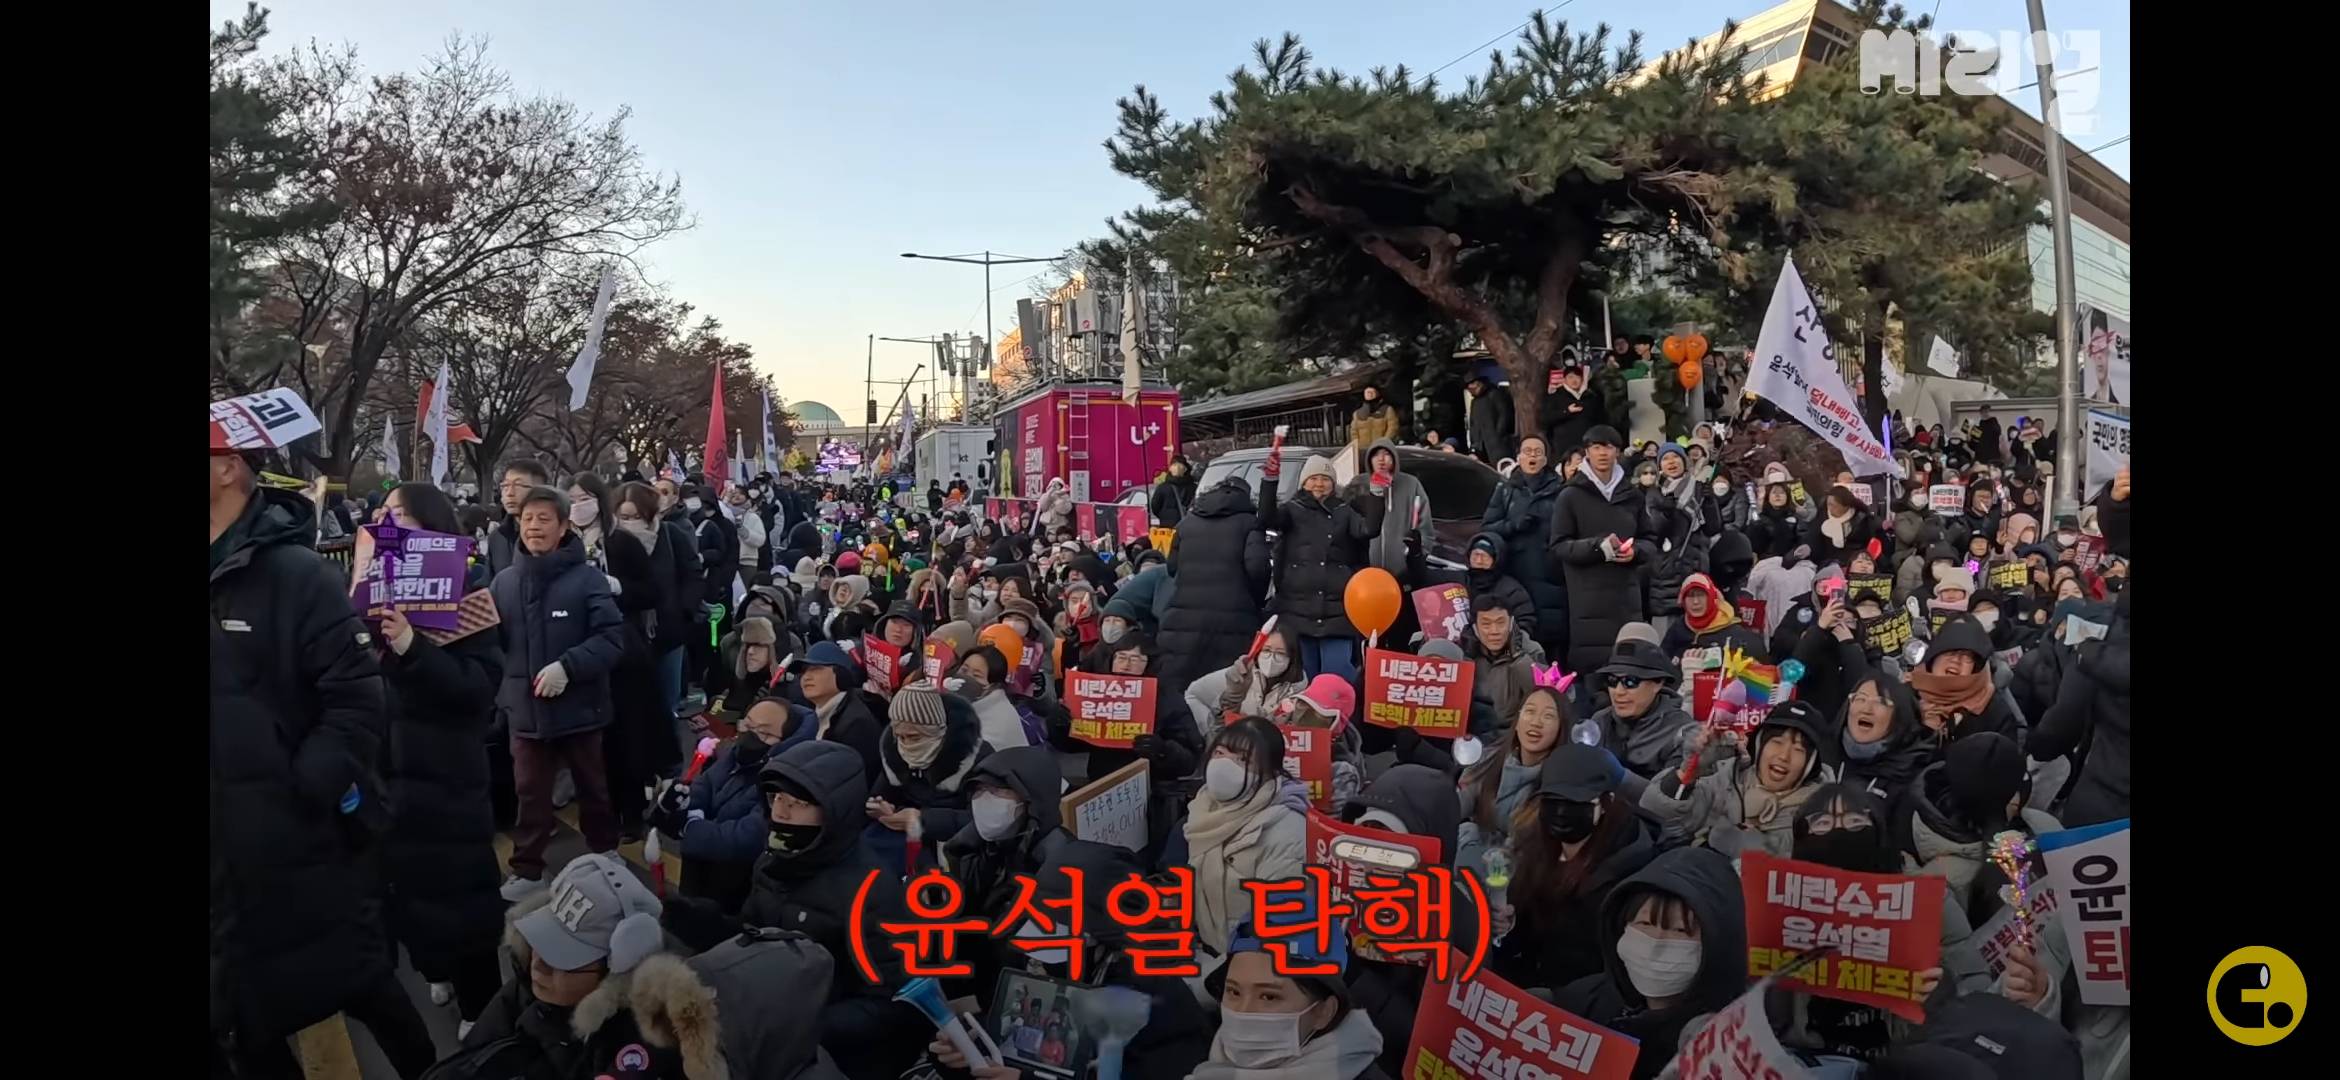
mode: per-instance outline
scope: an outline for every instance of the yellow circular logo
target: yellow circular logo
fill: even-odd
[[[2272,948],[2255,946],[2236,949],[2221,960],[2209,978],[2207,998],[2211,1018],[2221,1032],[2240,1044],[2265,1047],[2283,1039],[2294,1030],[2304,1013],[2308,993],[2303,974],[2288,956]]]

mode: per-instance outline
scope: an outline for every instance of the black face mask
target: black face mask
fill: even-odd
[[[791,824],[771,822],[767,842],[768,850],[776,856],[786,858],[798,857],[809,851],[821,834],[822,826]]]
[[[735,754],[739,763],[744,766],[753,766],[762,761],[770,752],[771,746],[765,743],[761,737],[749,732],[742,732],[738,737],[735,748]]]
[[[1821,834],[1806,834],[1799,829],[1793,841],[1792,857],[1797,860],[1816,863],[1840,869],[1876,873],[1896,872],[1900,870],[1899,860],[1884,842],[1884,838],[1875,827],[1853,829],[1837,828]]]
[[[1597,824],[1597,803],[1579,802],[1557,797],[1547,797],[1541,801],[1539,812],[1541,824],[1547,836],[1562,843],[1578,843],[1589,837]]]

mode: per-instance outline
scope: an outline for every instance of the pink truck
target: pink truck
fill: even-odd
[[[1059,382],[1044,385],[1002,403],[997,411],[999,495],[1032,500],[1044,492],[1050,480],[1062,476],[1077,503],[1113,503],[1131,488],[1143,488],[1166,469],[1179,444],[1179,393],[1173,388],[1145,388],[1134,405],[1122,401],[1120,384]]]

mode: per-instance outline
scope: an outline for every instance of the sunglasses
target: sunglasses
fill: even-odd
[[[1628,691],[1638,689],[1644,682],[1653,681],[1639,676],[1622,675],[1604,676],[1602,682],[1603,688],[1620,688]]]

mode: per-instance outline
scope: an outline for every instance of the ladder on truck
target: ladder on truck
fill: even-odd
[[[1074,502],[1093,502],[1091,491],[1090,419],[1089,398],[1084,394],[1069,395],[1066,414],[1063,419],[1064,439],[1067,449],[1067,485]]]

